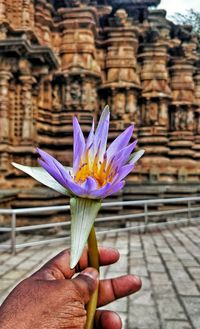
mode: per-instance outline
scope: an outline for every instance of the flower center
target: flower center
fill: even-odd
[[[85,161],[86,159],[87,161],[83,162],[81,161],[79,168],[74,177],[75,181],[80,184],[81,184],[89,177],[91,177],[95,179],[97,183],[99,188],[104,186],[106,183],[111,182],[113,178],[115,173],[112,169],[111,162],[107,167],[107,158],[108,157],[104,156],[104,160],[102,162],[98,160],[98,156],[96,155],[92,164],[91,164],[89,160],[88,162],[88,156],[85,157]]]

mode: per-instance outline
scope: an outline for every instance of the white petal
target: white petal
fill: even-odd
[[[146,151],[142,150],[138,150],[140,151],[135,152],[132,154],[131,155],[128,162],[129,164],[133,164],[137,162],[144,153]]]
[[[71,198],[70,201],[71,217],[72,215],[71,224],[71,244],[70,265],[70,269],[74,268],[77,264],[83,252],[83,250],[87,242],[87,240],[93,225],[96,217],[101,206],[101,202],[99,200],[95,200],[80,198]]]
[[[20,164],[14,163],[12,163],[13,166],[22,171],[26,173],[32,177],[36,180],[48,187],[60,193],[65,195],[70,196],[66,188],[65,188],[61,185],[50,175],[41,167],[33,167],[25,166]]]
[[[104,109],[102,113],[96,130],[94,140],[94,147],[95,147],[94,151],[95,155],[99,147],[99,160],[102,161],[103,161],[103,157],[106,150],[108,134],[109,127],[110,113],[108,105],[104,108]]]

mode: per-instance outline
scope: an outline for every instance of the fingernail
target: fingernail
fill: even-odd
[[[87,276],[94,280],[98,280],[97,279],[99,275],[98,271],[96,269],[92,268],[88,268],[84,270],[79,274]]]

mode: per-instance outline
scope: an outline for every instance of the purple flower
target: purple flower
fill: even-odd
[[[124,179],[133,169],[136,161],[143,155],[144,151],[142,150],[132,154],[137,142],[129,143],[132,136],[134,127],[132,125],[116,138],[106,150],[108,134],[110,113],[108,107],[106,106],[102,114],[96,130],[94,132],[94,121],[87,139],[85,140],[80,126],[76,117],[73,118],[74,141],[73,156],[73,168],[67,168],[46,152],[42,151],[38,147],[37,151],[40,156],[38,162],[53,179],[68,191],[69,194],[81,197],[81,198],[100,199],[104,198],[122,189],[125,183]]]
[[[136,141],[129,143],[133,133],[133,125],[128,128],[111,143],[106,151],[110,113],[108,107],[105,107],[97,127],[96,131],[94,131],[94,121],[86,141],[76,117],[73,118],[74,137],[73,164],[73,168],[65,167],[50,155],[42,150],[36,149],[40,156],[38,160],[41,167],[31,167],[13,163],[15,167],[23,171],[45,185],[61,193],[70,197],[70,206],[72,218],[71,225],[71,244],[70,267],[74,268],[80,258],[98,212],[101,206],[101,199],[117,192],[122,189],[125,183],[124,179],[132,170],[137,160],[143,155],[144,151],[142,150],[132,153],[136,145]]]

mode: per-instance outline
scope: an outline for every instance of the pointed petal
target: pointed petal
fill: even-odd
[[[94,141],[94,151],[95,155],[99,147],[99,160],[101,161],[103,160],[103,156],[106,150],[108,134],[109,127],[110,113],[109,108],[110,107],[106,106],[103,111],[100,118],[95,134]]]
[[[130,157],[128,163],[131,164],[136,163],[144,153],[146,151],[142,150],[140,150],[138,151],[133,153]]]
[[[125,178],[133,169],[134,168],[134,164],[129,164],[127,165],[126,165],[121,168],[120,169],[116,175],[113,180],[113,183],[115,183],[119,182]]]
[[[132,124],[130,127],[129,127],[114,140],[110,145],[107,150],[108,160],[110,160],[113,156],[114,155],[121,149],[125,147],[126,147],[129,142],[131,138],[133,133],[134,127]]]
[[[88,149],[89,148],[92,143],[93,145],[94,139],[94,120],[93,118],[92,126],[86,142],[86,149]]]
[[[38,159],[38,162],[45,171],[50,175],[60,184],[64,187],[66,188],[66,186],[65,181],[63,177],[60,173],[59,171],[55,166],[49,165],[47,163],[40,159]]]
[[[40,149],[41,148],[36,148],[37,152],[44,161],[49,165],[55,166],[55,162],[58,162],[59,163],[55,158],[45,151]]]
[[[92,227],[94,223],[96,217],[101,206],[101,202],[98,200],[94,200],[79,198],[71,198],[70,201],[71,217],[72,215],[71,226],[71,244],[70,265],[70,269],[74,268],[77,264],[82,254]]]
[[[82,154],[84,153],[85,147],[85,140],[80,126],[76,117],[74,117],[73,120],[73,130],[74,134],[73,139],[74,146],[73,151],[73,171],[75,174],[78,169]]]
[[[85,153],[86,155],[88,151],[89,167],[91,163],[91,166],[94,160],[94,155],[95,157],[94,152],[94,120],[93,118],[92,126],[86,142],[85,151]],[[83,162],[85,162],[84,159]]]
[[[38,149],[38,152],[40,155],[46,162],[40,159],[38,159],[38,161],[43,168],[56,180],[62,185],[68,189],[71,193],[72,194],[74,194],[78,196],[83,196],[87,195],[85,189],[81,187],[78,183],[74,182],[73,179],[66,168],[67,167],[62,166],[62,164],[50,155],[44,151]]]
[[[72,177],[69,173],[69,172],[70,171],[65,169],[70,167],[65,167],[57,160],[49,154],[46,152],[38,148],[37,147],[37,151],[43,160],[39,159],[38,160],[38,161],[43,168],[51,175],[57,180],[56,175],[60,174],[60,180],[62,180],[62,183],[65,187],[65,181],[67,180],[72,181]],[[55,174],[55,178],[54,176]]]
[[[111,188],[112,184],[113,183],[107,183],[107,184],[100,188],[96,190],[90,192],[89,197],[92,198],[104,198],[109,189]]]
[[[124,187],[125,183],[125,181],[121,181],[113,185],[112,186],[108,191],[105,196],[106,197],[110,195],[114,194],[118,192]]]
[[[114,156],[113,163],[112,167],[113,169],[120,168],[125,165],[128,161],[133,150],[136,146],[137,142],[137,140],[135,141],[129,145],[122,149]]]
[[[77,196],[83,197],[86,196],[86,192],[84,188],[80,185],[77,183],[72,181],[66,180],[66,182],[65,183],[69,191],[70,190],[72,193],[73,194]]]
[[[65,188],[61,185],[51,176],[42,168],[38,167],[34,167],[24,166],[16,163],[12,163],[13,166],[22,171],[26,173],[32,177],[36,180],[54,190],[62,194],[69,196],[70,194],[67,190],[66,188]]]
[[[85,191],[86,195],[89,195],[90,192],[94,190],[98,189],[98,185],[96,181],[96,180],[91,177],[88,177],[86,180],[81,186]]]

